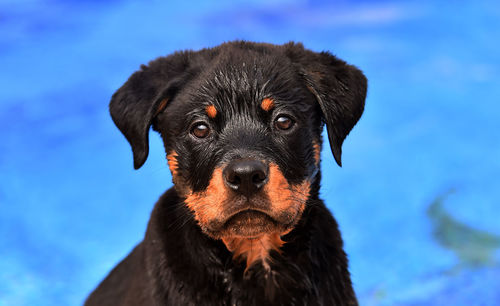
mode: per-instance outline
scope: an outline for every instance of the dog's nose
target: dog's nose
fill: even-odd
[[[263,187],[268,181],[268,166],[257,160],[237,160],[230,163],[224,170],[224,178],[227,184],[231,189],[248,197],[249,197]]]

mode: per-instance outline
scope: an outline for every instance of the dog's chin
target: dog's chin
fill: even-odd
[[[231,217],[224,225],[223,232],[224,230],[224,236],[239,237],[248,237],[246,238],[256,237],[266,233],[274,232],[280,228],[279,224],[268,215],[265,213],[253,210],[245,210],[247,211],[240,212]]]
[[[254,210],[244,210],[233,215],[225,221],[223,225],[216,229],[208,230],[207,234],[215,238],[230,237],[237,238],[235,237],[244,238],[254,238],[270,233],[279,233],[285,231],[286,227],[274,219],[269,215],[263,212]]]

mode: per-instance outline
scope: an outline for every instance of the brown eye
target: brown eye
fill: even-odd
[[[208,136],[210,132],[210,130],[208,126],[206,124],[202,123],[197,123],[199,124],[194,125],[192,129],[191,130],[191,134],[198,138],[204,138]]]
[[[289,117],[285,116],[279,116],[275,121],[274,125],[275,125],[276,128],[282,130],[286,130],[290,129],[293,125],[294,122]]]

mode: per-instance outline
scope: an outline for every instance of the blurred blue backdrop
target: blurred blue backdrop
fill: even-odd
[[[304,0],[212,1],[80,1],[0,0],[0,305],[78,305],[116,263],[124,257],[143,236],[150,212],[159,195],[172,185],[160,138],[152,135],[150,158],[141,170],[133,171],[131,148],[110,119],[107,105],[112,94],[141,64],[179,49],[199,49],[235,39],[277,43],[300,41],[315,51],[328,50],[362,69],[370,81],[364,116],[344,143],[343,168],[337,168],[327,145],[322,153],[324,177],[322,195],[341,226],[355,288],[362,305],[500,305],[500,100],[500,6],[497,1],[308,1]]]

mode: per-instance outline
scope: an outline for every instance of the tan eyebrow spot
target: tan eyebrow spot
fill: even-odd
[[[214,105],[211,105],[207,106],[205,110],[208,116],[213,119],[214,118],[216,117],[217,113],[217,111]]]
[[[261,107],[264,111],[268,111],[275,107],[274,102],[274,100],[270,98],[264,98],[261,103]]]

